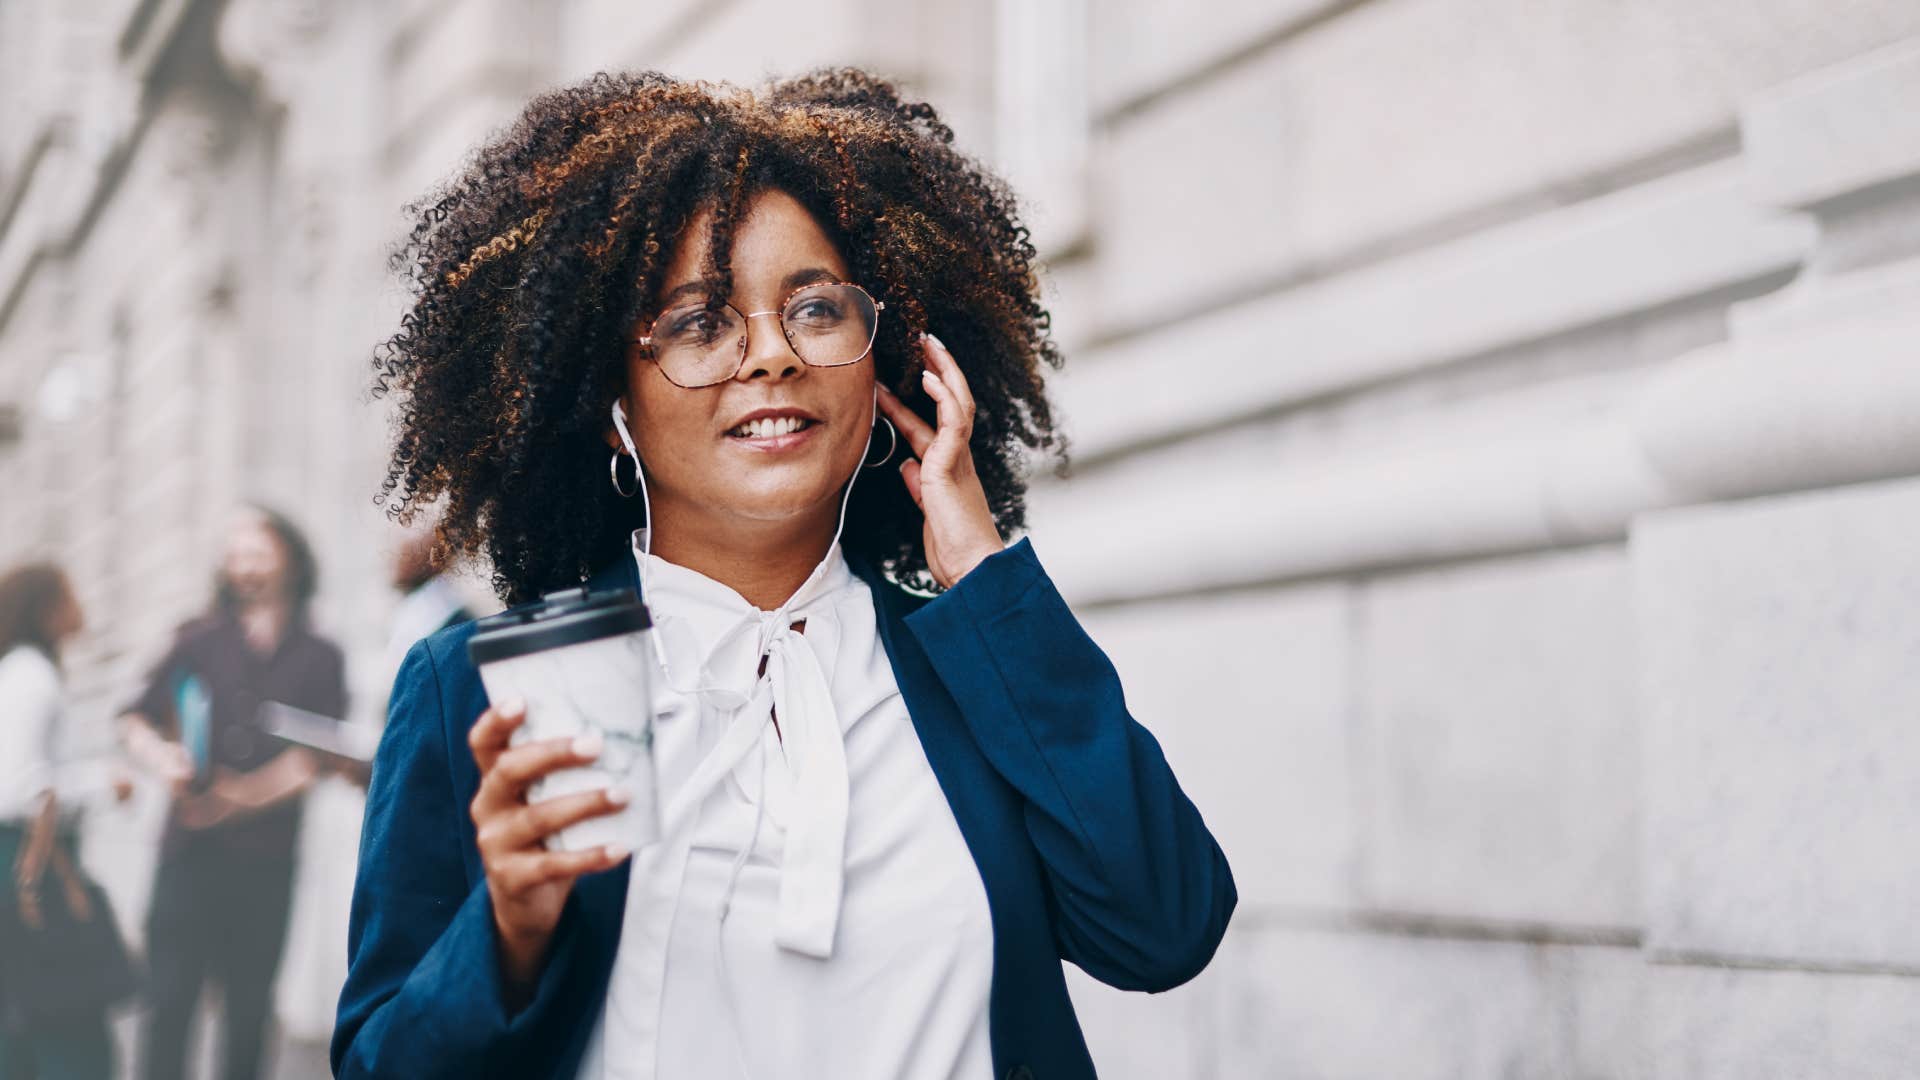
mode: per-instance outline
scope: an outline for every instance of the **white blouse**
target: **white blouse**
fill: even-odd
[[[849,569],[836,543],[808,583],[778,612],[762,612],[724,584],[642,552],[638,533],[634,555],[645,574],[662,667],[655,672],[655,751],[661,794],[663,839],[634,854],[622,932],[604,1008],[581,1064],[580,1080],[741,1080],[825,1076],[855,1080],[992,1077],[987,1011],[992,977],[992,929],[985,887],[918,739],[879,637],[871,592]]]
[[[0,821],[22,821],[36,814],[42,793],[60,788],[58,739],[62,709],[60,675],[52,660],[38,648],[20,644],[0,656],[0,785]]]
[[[63,681],[55,662],[35,646],[19,645],[0,656],[0,822],[21,822],[38,813],[41,794],[52,790],[61,816],[71,822],[86,808],[108,801],[118,769],[116,752],[98,746],[99,739],[84,736],[65,715]]]

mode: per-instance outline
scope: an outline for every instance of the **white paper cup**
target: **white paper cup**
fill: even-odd
[[[526,703],[525,720],[512,736],[512,745],[599,732],[604,746],[595,764],[555,770],[529,788],[529,802],[606,788],[622,788],[630,799],[621,812],[585,819],[548,836],[545,847],[557,851],[578,851],[613,843],[634,850],[659,838],[659,800],[652,748],[650,621],[645,606],[629,591],[590,593],[576,589],[546,594],[539,603],[480,620],[468,647],[491,703],[519,698]]]

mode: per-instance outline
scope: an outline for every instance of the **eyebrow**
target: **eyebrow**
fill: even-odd
[[[781,281],[782,293],[788,293],[810,284],[839,281],[843,279],[841,274],[822,267],[809,267],[790,272]],[[663,296],[660,305],[663,309],[672,306],[675,300],[684,295],[699,295],[706,287],[703,281],[697,280],[680,285],[669,291]]]

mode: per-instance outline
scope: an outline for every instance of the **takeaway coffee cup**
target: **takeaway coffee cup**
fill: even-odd
[[[520,698],[526,703],[525,721],[513,732],[512,744],[600,732],[604,747],[596,763],[551,772],[529,788],[530,802],[605,788],[623,788],[631,798],[624,810],[578,822],[547,837],[548,850],[577,851],[613,843],[634,850],[659,838],[659,804],[652,746],[651,665],[648,610],[633,592],[625,590],[590,592],[585,587],[547,593],[535,604],[479,620],[467,647],[491,703]]]

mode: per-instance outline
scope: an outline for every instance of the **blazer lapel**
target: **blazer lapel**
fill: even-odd
[[[1018,810],[1004,781],[994,772],[969,732],[957,706],[913,632],[905,625],[905,618],[925,602],[892,583],[866,560],[848,556],[849,565],[869,586],[874,598],[878,630],[911,720],[932,769],[972,855],[996,915],[996,934],[1002,933],[995,896],[1006,896],[1011,865],[1004,856],[1007,815]]]

